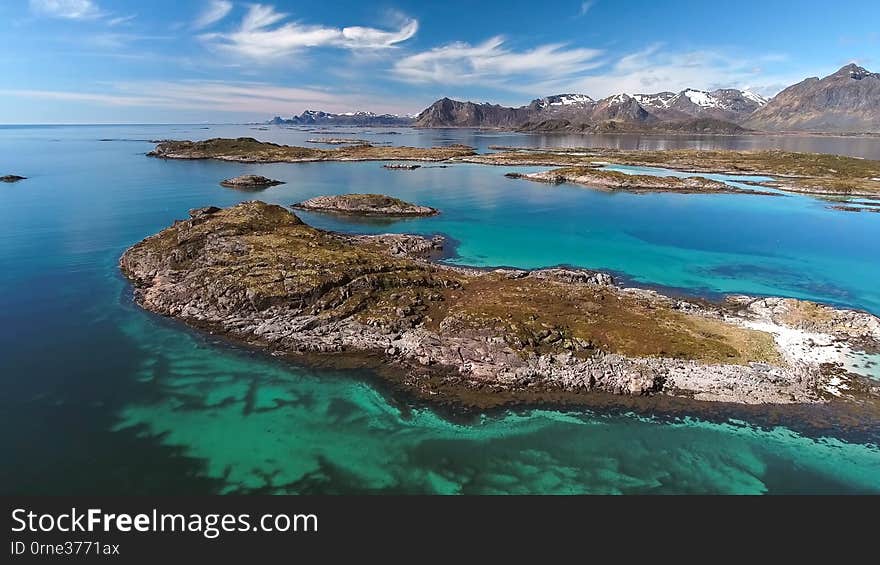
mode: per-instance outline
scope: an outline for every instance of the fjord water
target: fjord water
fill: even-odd
[[[380,192],[442,209],[440,217],[386,223],[345,221],[315,214],[302,214],[313,225],[346,231],[444,233],[456,242],[455,263],[531,267],[565,264],[612,270],[639,284],[661,285],[699,294],[738,292],[802,297],[880,312],[880,214],[829,211],[827,202],[802,196],[609,194],[571,186],[550,186],[503,178],[506,168],[464,165],[389,172],[376,163],[246,164],[146,159],[151,139],[247,136],[298,144],[321,134],[284,129],[254,130],[246,126],[0,127],[0,174],[22,174],[27,181],[0,187],[0,407],[4,425],[0,434],[0,492],[74,493],[323,492],[733,492],[880,492],[879,438],[815,438],[781,427],[766,429],[746,424],[548,409],[499,412],[459,420],[387,391],[365,372],[307,370],[231,346],[140,310],[130,300],[130,288],[118,272],[117,259],[126,247],[186,216],[187,209],[209,205],[225,206],[255,198],[286,205],[323,193]],[[332,135],[414,145],[465,142],[484,150],[489,145],[582,145],[743,147],[795,142],[800,149],[880,158],[880,140],[836,138],[577,138],[439,130],[383,134],[388,127]],[[219,187],[219,179],[252,172],[288,182],[255,194]]]

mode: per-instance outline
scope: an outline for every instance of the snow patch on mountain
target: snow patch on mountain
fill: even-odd
[[[709,93],[704,91],[689,89],[682,92],[682,95],[688,98],[693,103],[699,106],[709,108],[717,108],[721,107],[720,101]]]
[[[654,108],[668,108],[671,101],[675,98],[675,94],[671,92],[663,92],[655,94],[636,94],[632,96],[643,106]]]
[[[747,89],[742,91],[742,96],[754,102],[760,106],[765,106],[769,101],[769,99],[756,93],[754,93]]]

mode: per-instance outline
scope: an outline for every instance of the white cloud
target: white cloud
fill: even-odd
[[[578,14],[578,16],[582,16],[586,15],[595,4],[594,0],[585,0],[581,2]]]
[[[233,7],[233,3],[228,0],[210,0],[210,1],[196,19],[193,24],[193,29],[202,29],[210,26],[222,20],[229,14]]]
[[[91,0],[30,0],[30,4],[31,10],[39,14],[51,17],[79,20],[88,19],[95,19],[103,16],[104,14],[95,2]]]
[[[254,119],[267,119],[275,115],[287,116],[300,113],[306,109],[318,109],[334,112],[365,110],[395,113],[414,112],[422,109],[422,103],[409,100],[342,91],[338,89],[299,88],[279,86],[267,83],[254,82],[184,81],[177,82],[163,81],[137,81],[102,85],[100,92],[72,91],[0,89],[0,96],[8,96],[94,104],[103,107],[129,107],[200,111],[206,115],[210,112],[226,112],[250,116]]]
[[[596,72],[562,79],[543,80],[527,85],[528,91],[535,94],[561,92],[582,92],[598,98],[620,93],[652,93],[666,90],[676,92],[689,88],[705,89],[726,88],[749,88],[756,92],[770,96],[775,95],[782,86],[801,80],[797,74],[783,75],[768,72],[761,66],[785,60],[783,55],[774,54],[748,59],[735,57],[709,50],[682,52],[666,52],[661,44],[654,44],[639,51],[624,55]]]
[[[497,36],[477,45],[460,42],[453,43],[402,58],[394,66],[393,71],[398,78],[407,82],[453,84],[479,83],[500,86],[507,84],[516,89],[515,83],[526,77],[533,81],[539,78],[556,80],[583,72],[598,65],[595,59],[603,53],[598,49],[570,48],[563,44],[544,44],[529,50],[517,51],[506,48],[504,37]]]
[[[230,33],[203,34],[201,38],[212,46],[247,58],[264,61],[276,59],[292,54],[306,48],[327,46],[359,50],[370,50],[390,48],[414,36],[418,29],[418,21],[401,17],[400,28],[395,31],[386,31],[374,28],[358,26],[340,28],[291,22],[280,24],[289,14],[277,12],[273,6],[255,4],[250,6],[238,29]]]

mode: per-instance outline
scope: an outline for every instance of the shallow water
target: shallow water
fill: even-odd
[[[0,174],[22,174],[30,179],[0,188],[0,413],[6,425],[0,432],[0,492],[117,492],[136,493],[265,492],[880,492],[880,452],[876,445],[805,437],[784,428],[762,430],[745,425],[547,410],[487,415],[472,422],[455,422],[432,410],[386,394],[365,373],[308,371],[213,341],[135,308],[115,262],[127,246],[181,218],[192,208],[257,198],[286,205],[325,193],[381,192],[442,209],[439,217],[388,223],[362,223],[303,213],[306,220],[322,227],[358,232],[400,231],[449,234],[458,244],[454,263],[535,267],[562,263],[617,271],[633,281],[704,293],[743,292],[805,297],[880,312],[878,251],[880,215],[828,211],[827,202],[802,196],[608,194],[571,186],[551,186],[503,178],[510,169],[469,165],[390,172],[376,163],[256,164],[160,161],[143,156],[153,145],[141,140],[245,135],[297,144],[318,133],[252,130],[246,126],[127,126],[123,127],[0,128]],[[458,141],[477,144],[575,144],[568,138],[446,130],[418,132],[402,130],[402,135],[374,136],[394,143],[426,145]],[[218,180],[251,171],[289,182],[255,194],[219,187]],[[815,143],[840,143],[836,151],[880,157],[873,139],[853,150],[853,139],[819,138]]]

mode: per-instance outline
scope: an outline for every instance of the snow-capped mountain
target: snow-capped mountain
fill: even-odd
[[[711,91],[692,89],[685,89],[679,93],[663,92],[655,94],[638,94],[634,96],[647,110],[663,120],[678,120],[690,118],[709,118],[739,123],[747,119],[749,115],[768,102],[765,98],[748,90],[722,89]]]

